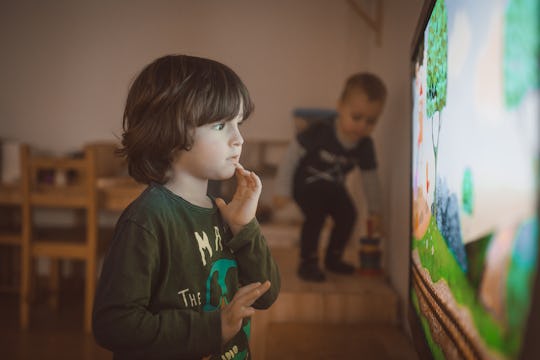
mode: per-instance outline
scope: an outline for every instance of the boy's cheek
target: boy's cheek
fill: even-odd
[[[355,124],[351,121],[350,121],[343,126],[343,130],[348,133],[354,133],[358,132],[358,128],[357,128],[356,124]]]
[[[367,131],[365,132],[367,132],[366,136],[371,135],[375,129],[375,125],[370,125],[367,129]]]

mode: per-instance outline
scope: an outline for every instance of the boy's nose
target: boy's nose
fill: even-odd
[[[356,127],[356,132],[360,134],[364,134],[367,131],[368,127],[367,123],[366,121],[362,121],[358,123]]]
[[[240,129],[235,129],[234,132],[232,139],[233,146],[234,145],[242,145],[244,142],[244,140],[239,130]]]

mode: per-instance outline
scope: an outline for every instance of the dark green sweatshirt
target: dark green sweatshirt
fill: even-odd
[[[104,261],[102,272],[97,287],[93,313],[93,330],[97,342],[114,353],[116,359],[197,359],[209,355],[216,359],[230,359],[233,354],[235,359],[250,359],[249,349],[250,321],[245,319],[241,329],[231,341],[222,346],[220,307],[230,302],[239,287],[255,282],[271,281],[271,288],[254,303],[255,309],[266,309],[276,300],[280,287],[279,272],[257,222],[253,220],[234,236],[224,222],[216,206],[211,209],[195,206],[160,185],[152,184],[123,212],[117,223],[113,240]]]

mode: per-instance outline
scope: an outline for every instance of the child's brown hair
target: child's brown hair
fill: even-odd
[[[343,89],[340,99],[342,101],[346,100],[349,95],[354,91],[360,90],[364,92],[367,96],[370,101],[380,101],[384,102],[386,100],[387,92],[386,87],[384,83],[378,76],[371,73],[364,72],[362,73],[357,73],[350,76],[347,80]]]
[[[145,67],[130,86],[123,117],[122,147],[118,152],[127,158],[129,174],[136,180],[143,183],[157,182],[163,184],[168,180],[168,173],[175,155],[180,150],[189,150],[193,144],[193,132],[196,127],[213,122],[233,120],[239,113],[244,120],[249,117],[254,107],[247,89],[237,74],[225,65],[213,60],[185,55],[168,55],[157,59]]]

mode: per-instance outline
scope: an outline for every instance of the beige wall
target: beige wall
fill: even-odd
[[[409,48],[422,0],[384,0],[383,45],[375,45],[375,36],[350,8],[345,0],[176,0],[136,0],[97,1],[69,0],[23,1],[0,4],[0,138],[10,138],[28,142],[45,150],[61,153],[78,149],[86,141],[112,139],[120,134],[122,108],[130,80],[146,64],[157,57],[169,53],[186,53],[213,58],[227,64],[237,71],[249,88],[256,104],[256,112],[243,128],[246,139],[289,139],[292,135],[291,109],[301,106],[333,107],[344,80],[351,72],[367,70],[380,74],[389,87],[389,99],[375,137],[379,156],[384,193],[387,257],[391,281],[405,302],[407,295],[408,247],[409,135]],[[369,8],[374,0],[356,0]]]
[[[376,141],[381,167],[381,176],[383,184],[385,199],[385,225],[388,230],[386,248],[388,249],[387,264],[392,284],[402,300],[402,319],[405,324],[408,301],[409,229],[410,144],[411,135],[410,112],[411,112],[409,63],[411,43],[421,9],[423,1],[409,1],[385,0],[383,41],[381,47],[373,47],[369,59],[369,68],[382,76],[389,88],[389,95],[387,105],[377,130]]]
[[[256,104],[256,113],[244,128],[246,138],[290,138],[292,128],[291,109],[298,106],[333,106],[345,75],[364,68],[371,35],[344,1],[317,0],[271,1],[236,0],[128,1],[35,0],[4,3],[0,12],[0,39],[3,47],[0,62],[0,136],[25,140],[50,151],[61,152],[78,149],[83,142],[96,139],[108,139],[120,134],[122,108],[130,80],[146,64],[155,58],[168,53],[185,53],[214,58],[227,64],[239,73],[249,88]]]

